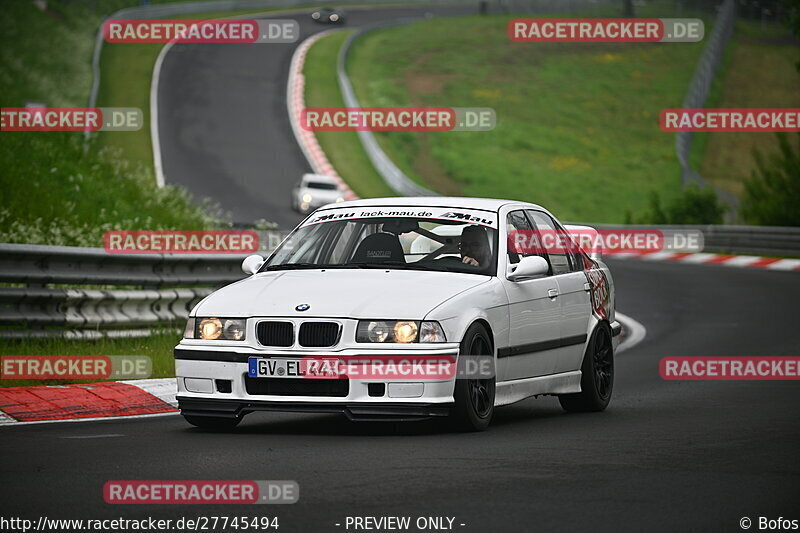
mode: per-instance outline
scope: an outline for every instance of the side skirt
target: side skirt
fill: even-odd
[[[581,378],[581,370],[556,374],[496,383],[495,407],[514,403],[535,395],[550,394],[565,394],[581,392],[580,382]]]

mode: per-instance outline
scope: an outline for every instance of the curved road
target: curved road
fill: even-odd
[[[800,382],[666,382],[658,376],[658,361],[662,356],[739,355],[800,355],[795,304],[800,298],[798,274],[721,267],[611,261],[617,284],[619,308],[644,324],[649,333],[643,342],[618,356],[614,398],[606,413],[566,415],[553,398],[532,399],[499,410],[488,433],[450,435],[429,422],[410,425],[352,424],[334,415],[251,414],[233,434],[212,434],[190,427],[178,416],[95,422],[46,424],[2,428],[2,514],[72,518],[277,514],[283,531],[346,531],[334,525],[353,515],[456,516],[457,531],[738,531],[741,516],[799,517],[800,467],[797,451],[800,440]],[[102,501],[102,486],[109,479],[294,479],[300,484],[300,502],[290,506],[108,506]]]
[[[261,218],[278,223],[283,229],[291,229],[303,218],[290,207],[290,190],[302,174],[311,170],[292,133],[286,106],[286,84],[292,54],[297,45],[312,34],[333,27],[314,23],[306,10],[300,15],[278,14],[274,18],[295,18],[300,24],[300,40],[291,44],[181,44],[173,46],[163,59],[158,96],[159,131],[165,182],[185,186],[197,199],[212,198],[231,214],[234,222],[249,223]],[[477,13],[476,4],[468,7],[426,7],[347,9],[347,29],[405,17]]]

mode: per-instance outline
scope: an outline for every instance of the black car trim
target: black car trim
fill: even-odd
[[[191,360],[204,361],[227,362],[232,362],[247,363],[249,357],[254,356],[251,354],[223,351],[193,350],[180,349],[176,348],[174,351],[174,358],[177,360]]]
[[[585,343],[587,338],[586,334],[574,336],[526,344],[507,347],[498,350],[498,358],[510,357],[514,356],[530,354],[551,349]]]
[[[352,421],[410,421],[447,416],[453,407],[453,403],[441,404],[417,403],[348,403],[344,402],[328,403],[315,403],[311,402],[293,403],[257,400],[248,400],[196,398],[177,396],[181,414],[192,416],[206,416],[232,418],[239,418],[253,411],[275,411],[317,413],[342,413]]]

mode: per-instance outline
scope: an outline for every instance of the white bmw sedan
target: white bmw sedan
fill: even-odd
[[[213,429],[232,428],[252,411],[341,412],[352,420],[417,420],[442,416],[462,430],[487,429],[495,408],[538,395],[556,395],[567,411],[599,411],[605,409],[612,395],[614,368],[612,339],[621,329],[614,316],[614,286],[608,267],[575,246],[566,229],[545,209],[534,204],[501,200],[433,197],[360,200],[328,205],[309,215],[267,259],[250,255],[242,265],[249,277],[214,292],[192,310],[183,339],[175,349],[178,401],[183,416],[193,425]]]

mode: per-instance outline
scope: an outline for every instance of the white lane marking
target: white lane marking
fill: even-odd
[[[618,354],[633,347],[642,341],[646,336],[646,327],[634,319],[626,315],[616,311],[615,317],[622,325],[624,329],[627,333],[625,339],[617,346],[616,353]]]
[[[155,64],[151,80],[150,101],[150,114],[151,138],[154,164],[157,186],[162,189],[165,185],[165,179],[163,171],[158,122],[158,90],[161,68],[164,58],[173,45],[173,41],[165,44],[160,51]]]
[[[148,379],[120,381],[123,383],[135,386],[171,405],[177,408],[178,404],[176,397],[177,393],[177,383],[176,378],[158,378],[154,379]]]

